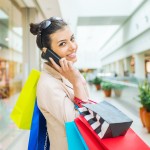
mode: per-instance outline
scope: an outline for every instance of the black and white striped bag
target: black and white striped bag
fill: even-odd
[[[97,104],[83,104],[84,107],[78,108],[80,112],[88,122],[91,126],[93,130],[97,133],[100,138],[104,138],[115,137],[122,135],[126,135],[125,134],[129,128],[132,123],[132,120],[119,110],[117,108],[110,104],[105,101],[104,101]]]

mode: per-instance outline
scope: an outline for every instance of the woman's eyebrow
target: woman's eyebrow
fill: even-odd
[[[63,42],[68,40],[66,39],[64,39],[57,42],[58,43]],[[74,33],[73,35],[72,33],[71,38],[74,37]]]
[[[67,39],[63,39],[57,42],[58,43],[62,42],[67,41]],[[71,38],[74,37],[74,33],[73,35],[72,33]]]
[[[63,42],[67,40],[65,39],[58,41],[57,43]]]

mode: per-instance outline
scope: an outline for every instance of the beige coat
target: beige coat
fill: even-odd
[[[48,131],[50,142],[50,150],[67,150],[68,148],[66,136],[65,127],[65,122],[72,121],[79,115],[77,111],[74,108],[73,100],[74,98],[74,94],[72,84],[59,73],[51,67],[44,63],[43,70],[39,79],[37,89],[37,100],[39,108],[45,117],[46,118]]]

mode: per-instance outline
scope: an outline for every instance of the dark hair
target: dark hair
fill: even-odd
[[[30,23],[30,31],[33,35],[37,35],[36,40],[37,45],[39,49],[42,49],[44,47],[51,49],[51,40],[50,35],[61,29],[63,29],[66,25],[67,27],[67,23],[63,20],[60,18],[56,17],[52,17],[39,23]],[[48,23],[48,24],[45,23],[49,22]]]

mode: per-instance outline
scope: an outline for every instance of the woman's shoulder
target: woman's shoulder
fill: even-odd
[[[48,96],[49,97],[54,97],[54,95],[58,94],[60,95],[64,95],[64,89],[62,85],[62,81],[59,79],[58,79],[51,75],[44,72],[41,72],[39,80],[37,84],[36,93],[38,99],[42,99]]]
[[[40,75],[40,76],[37,86],[39,87],[43,86],[41,87],[45,86],[43,87],[50,87],[48,88],[52,87],[52,88],[57,85],[60,85],[60,79],[58,79],[50,74],[46,73],[48,72],[43,72],[43,70]]]

